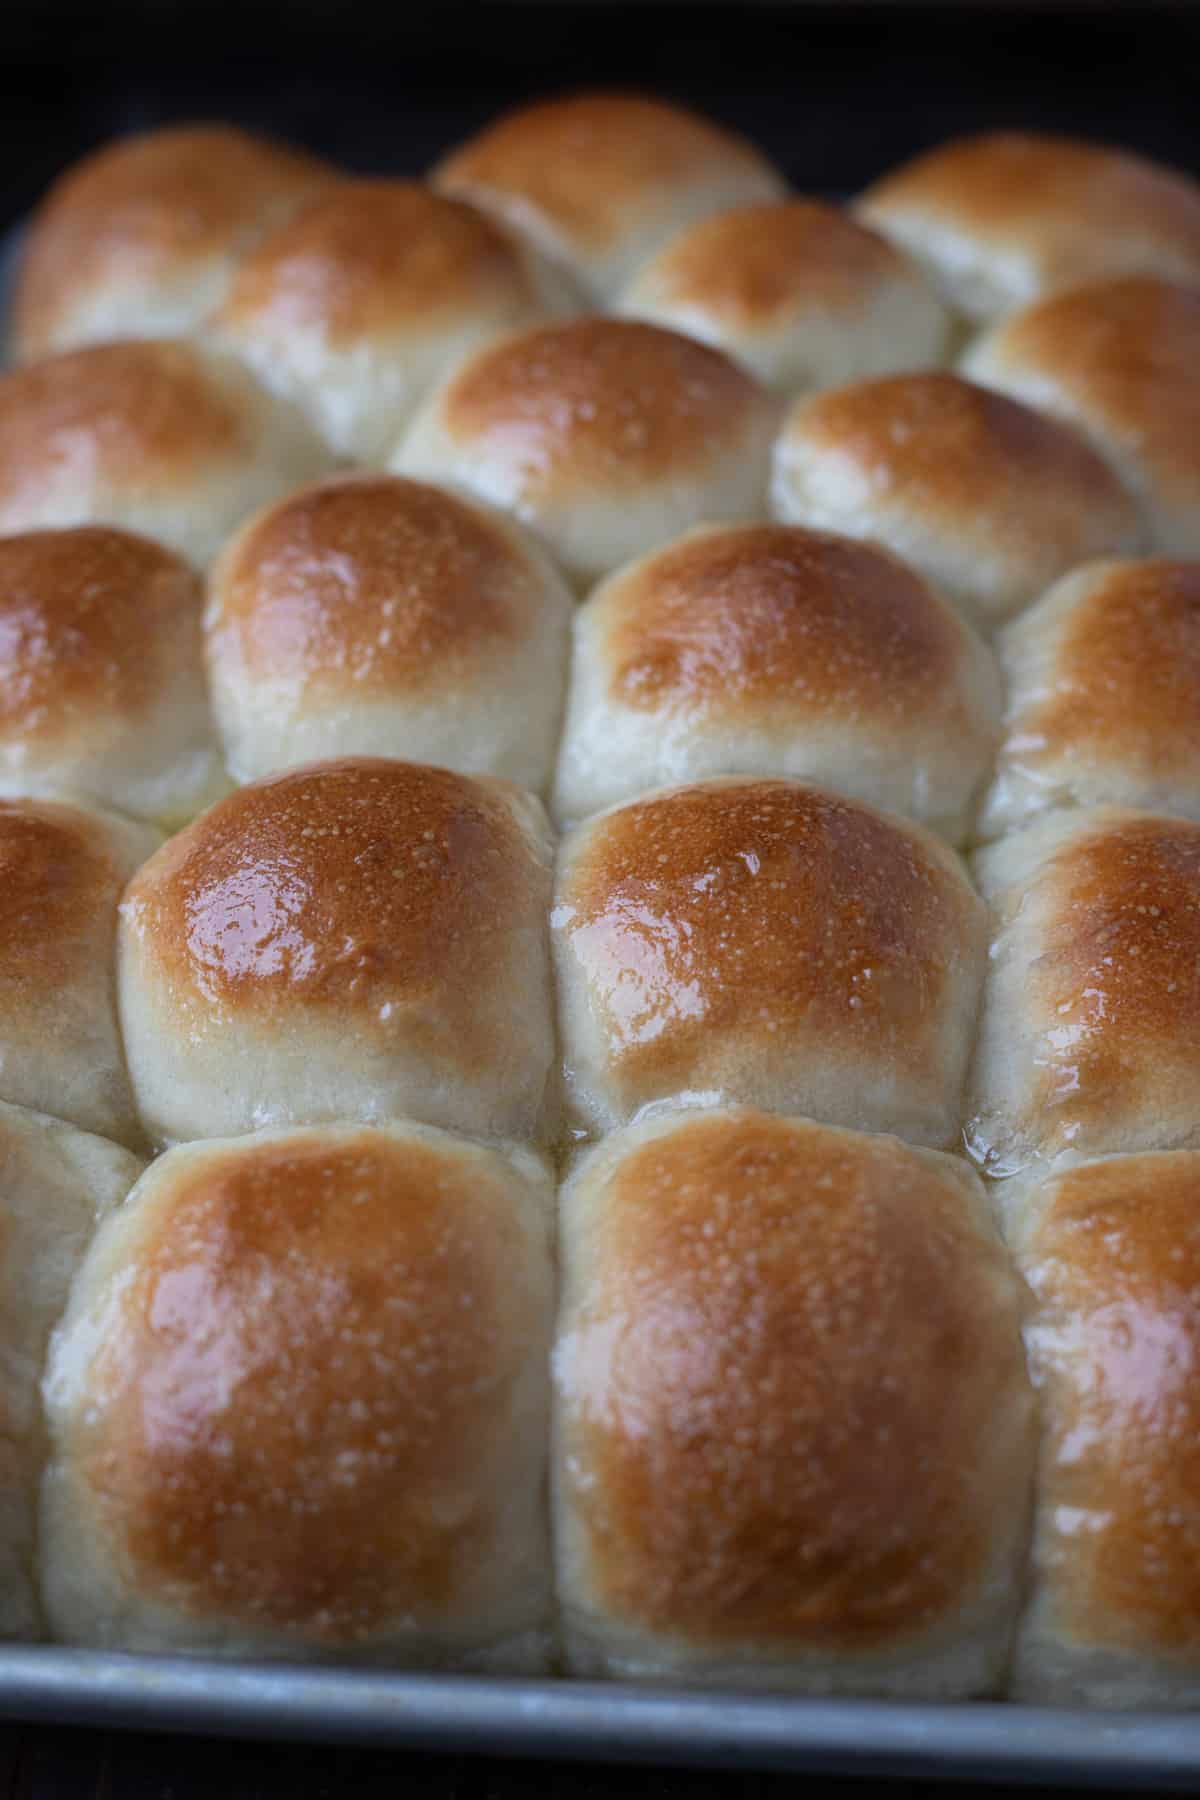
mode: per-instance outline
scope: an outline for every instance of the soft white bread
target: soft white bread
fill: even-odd
[[[236,362],[182,341],[142,340],[107,343],[51,356],[0,377],[0,533],[101,522],[155,537],[199,566],[207,563],[236,524],[279,493],[326,470],[333,459],[297,410],[269,396]]]
[[[201,635],[202,594],[197,576],[181,558],[149,540],[108,526],[28,533],[0,539],[0,796],[76,793],[96,803],[155,820],[182,821],[196,812],[226,787],[206,694]]]
[[[1150,548],[1173,556],[1200,556],[1200,283],[1185,287],[1149,277],[1130,277],[1075,289],[1027,308],[977,341],[962,365],[969,376],[1074,425],[1114,467],[1143,505]]]
[[[599,816],[567,836],[561,847],[552,923],[568,1104],[574,1119],[600,1132],[627,1121],[649,1102],[703,1098],[744,1102],[940,1146],[958,1134],[963,1074],[974,1027],[986,949],[986,912],[955,856],[929,832],[827,791],[781,780],[731,778],[660,791]]]
[[[221,555],[210,577],[206,635],[215,710],[230,768],[241,781],[315,758],[370,752],[504,776],[540,791],[549,780],[562,707],[572,594],[528,536],[503,517],[437,489],[387,474],[335,477],[295,492],[249,521]]]
[[[1005,735],[994,781],[982,813],[981,834],[990,838],[1019,827],[1043,811],[1058,806],[1113,803],[1200,818],[1200,562],[1148,559],[1095,563],[1063,579],[1031,610],[1009,625],[996,641],[1009,693]]]
[[[633,320],[590,318],[528,329],[476,353],[456,370],[421,409],[390,465],[401,473],[454,486],[513,514],[534,529],[576,582],[588,583],[700,522],[739,521],[763,517],[776,405],[759,385],[722,354],[679,334]]]
[[[98,1219],[121,1200],[142,1171],[142,1162],[118,1146],[44,1115],[0,1102],[0,1637],[28,1640],[43,1635],[37,1592],[37,1489],[47,1452],[40,1388],[50,1333],[66,1306],[70,1284]]]
[[[114,988],[118,899],[127,879],[161,841],[152,829],[113,816],[48,800],[0,800],[0,1099],[43,1112],[128,1144],[141,1141],[117,1025]]]
[[[260,233],[336,177],[333,169],[313,156],[230,126],[201,124],[164,129],[111,142],[71,167],[56,181],[34,215],[23,243],[12,312],[12,349],[21,359],[111,338],[184,335],[194,328],[222,297],[241,258]]]
[[[987,1168],[1000,1175],[1069,1148],[1089,1156],[1115,1150],[1200,1147],[1200,1112],[1195,1103],[1200,1074],[1200,824],[1111,806],[1050,814],[990,846],[975,859],[977,880],[993,908],[995,930],[968,1103],[968,1143]]]
[[[562,1195],[564,1294],[556,1353],[555,1477],[559,1578],[568,1662],[574,1672],[741,1687],[946,1698],[994,1691],[1001,1676],[1025,1548],[1034,1437],[1032,1399],[1020,1342],[1021,1290],[990,1219],[982,1185],[960,1160],[898,1142],[755,1112],[724,1110],[653,1117],[613,1136],[582,1158]]]
[[[1032,1577],[1017,1642],[1013,1687],[1019,1699],[1056,1705],[1195,1709],[1200,1696],[1200,1405],[1195,1376],[1200,1350],[1200,1153],[1177,1152],[1110,1157],[1069,1168],[1026,1191],[1012,1228],[1018,1262],[1035,1296],[1027,1343],[1042,1419]]]
[[[618,311],[678,330],[725,351],[769,387],[791,395],[862,377],[948,361],[951,333],[950,315],[916,264],[834,206],[803,198],[721,211],[671,238],[658,254],[638,269],[618,300]]]
[[[998,737],[1001,689],[991,655],[957,613],[908,567],[875,546],[795,527],[763,525],[698,529],[610,578],[575,615],[571,682],[555,792],[557,816],[575,820],[644,789],[734,773],[801,777],[922,821],[959,840]]]
[[[122,903],[119,968],[121,1016],[131,1077],[142,1118],[155,1140],[176,1141],[240,1133],[274,1125],[408,1116],[480,1134],[523,1136],[540,1125],[552,1058],[552,1020],[546,926],[551,850],[546,819],[536,799],[510,784],[382,758],[315,763],[237,790],[174,838],[138,872]]]
[[[986,629],[1031,603],[1055,579],[1088,558],[1135,552],[1141,545],[1141,526],[1135,502],[1099,455],[1075,432],[1036,411],[949,374],[935,370],[857,382],[795,403],[774,449],[771,509],[780,520],[878,541],[907,561],[958,605],[971,622]]]
[[[479,206],[525,237],[536,249],[566,266],[590,295],[602,302],[616,293],[634,270],[673,233],[696,220],[730,207],[781,198],[786,189],[782,175],[745,139],[694,113],[652,98],[620,93],[587,93],[535,103],[506,114],[445,158],[432,173],[435,186]]]
[[[1004,131],[959,138],[925,153],[876,182],[857,202],[858,214],[926,266],[950,301],[973,320],[990,320],[1053,291],[1108,275],[1142,273],[1200,281],[1200,187],[1190,177],[1129,152],[1101,144],[1030,132]]]
[[[416,1125],[383,1130],[340,1126],[183,1147],[160,1159],[94,1241],[54,1348],[46,1385],[54,1453],[43,1493],[42,1556],[47,1614],[59,1637],[105,1648],[508,1668],[536,1668],[543,1657],[550,1587],[544,1492],[553,1278],[549,1244],[553,1189],[545,1164],[527,1152],[482,1146]]]
[[[374,180],[342,183],[319,195],[263,240],[244,262],[208,328],[214,340],[243,359],[268,388],[296,402],[339,457],[370,463],[382,462],[433,383],[468,352],[502,332],[541,317],[577,309],[566,279],[475,209],[410,181]]]

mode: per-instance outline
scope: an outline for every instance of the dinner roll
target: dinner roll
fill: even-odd
[[[1001,690],[990,654],[956,613],[905,565],[871,545],[795,527],[700,528],[609,579],[576,614],[571,686],[555,791],[558,816],[576,819],[644,789],[726,773],[797,775],[932,825],[960,838],[998,735]]]
[[[548,313],[573,309],[565,279],[470,207],[408,181],[371,180],[340,184],[321,194],[265,239],[243,264],[211,326],[215,339],[244,359],[267,387],[297,402],[339,457],[380,463],[432,383],[469,350],[508,329]]]
[[[1027,1338],[1031,1364],[1040,1392],[1043,1437],[1039,1461],[1032,1583],[1017,1643],[1013,1684],[1018,1698],[1052,1704],[1195,1708],[1200,1697],[1200,1404],[1195,1375],[1200,1349],[1200,1153],[1113,1156],[1058,1172],[1028,1196],[1014,1235],[1019,1259],[1036,1301]]]
[[[1200,556],[1200,286],[1185,287],[1146,277],[1132,277],[1072,291],[1028,308],[980,339],[968,354],[963,367],[978,380],[1074,425],[1107,457],[1139,499],[1146,515],[1150,548],[1176,556]]]
[[[568,623],[573,602],[565,584],[529,539],[507,520],[438,489],[384,474],[360,474],[305,487],[258,515],[231,541],[212,574],[206,631],[215,707],[230,767],[243,781],[309,759],[371,751],[508,777],[539,790],[549,779],[562,704]]]
[[[976,862],[977,879],[994,906],[995,930],[969,1102],[968,1143],[992,1173],[1001,1174],[1069,1148],[1089,1156],[1106,1151],[1200,1147],[1200,1036],[1195,1028],[1200,999],[1200,824],[1111,806],[1049,815],[982,851]]]
[[[260,233],[334,178],[334,170],[314,157],[231,126],[201,124],[162,129],[112,142],[68,169],[51,188],[32,219],[23,246],[13,304],[12,348],[22,358],[110,338],[176,336],[192,330],[224,293],[240,258]]]
[[[85,1129],[128,1143],[141,1141],[118,1031],[114,1000],[116,907],[124,883],[160,840],[147,826],[49,800],[0,800],[0,1099],[57,1116]]]
[[[1135,504],[1106,464],[1075,432],[1013,401],[944,372],[922,372],[854,383],[798,402],[789,413],[773,454],[772,510],[780,520],[878,541],[913,565],[981,628],[988,628],[1032,602],[1054,579],[1088,558],[1137,551],[1142,532]]]
[[[142,1118],[153,1137],[170,1142],[244,1132],[267,1126],[344,1119],[382,1120],[407,1115],[472,1132],[523,1135],[539,1127],[552,1059],[551,1001],[545,918],[549,887],[550,837],[538,801],[507,783],[470,779],[441,769],[368,757],[309,765],[236,791],[166,844],[129,885],[122,908],[119,965],[121,1014],[129,1065]]]
[[[0,538],[0,795],[72,792],[138,816],[179,821],[195,813],[225,786],[205,690],[200,624],[202,594],[195,574],[179,557],[147,539],[102,525]]]
[[[544,1492],[553,1278],[548,1245],[553,1186],[541,1160],[407,1124],[379,1130],[344,1125],[183,1147],[160,1159],[93,1243],[56,1342],[46,1383],[53,1447],[43,1503],[42,1550],[47,1613],[60,1637],[105,1648],[524,1668],[541,1661],[550,1587]]]
[[[512,513],[536,530],[575,580],[588,583],[701,521],[739,521],[764,515],[771,438],[777,421],[776,406],[759,386],[720,353],[675,333],[635,321],[593,318],[532,328],[478,352],[458,368],[422,408],[391,464],[399,472],[455,486]]]
[[[267,396],[238,364],[183,342],[146,340],[108,343],[59,354],[0,377],[0,533],[91,523],[116,525],[154,537],[199,565],[209,561],[232,528],[256,507],[328,467],[331,458],[296,410]]]
[[[987,947],[984,909],[953,854],[922,829],[818,788],[782,781],[731,778],[666,790],[608,812],[570,834],[562,845],[552,925],[559,984],[560,1028],[572,1117],[598,1131],[626,1122],[648,1102],[728,1098],[941,1146],[958,1133],[960,1093]]]
[[[1200,563],[1149,559],[1096,563],[1058,582],[1040,603],[1004,630],[997,644],[1008,679],[1009,703],[1005,739],[983,817],[985,836],[1012,830],[1050,807],[1111,802],[1200,818]]]
[[[907,367],[920,367],[946,360],[950,335],[949,314],[916,266],[881,239],[835,207],[806,198],[736,208],[706,219],[680,233],[636,273],[620,299],[619,311],[673,328],[715,346],[740,361],[765,384],[789,394]]]
[[[974,320],[990,320],[1055,290],[1111,274],[1143,272],[1179,279],[1200,279],[1200,187],[1187,176],[1115,147],[1030,132],[997,131],[956,139],[923,154],[876,182],[858,202],[858,214],[927,267],[954,305]]]
[[[69,1285],[98,1218],[122,1199],[141,1171],[142,1164],[124,1149],[41,1114],[0,1103],[0,1498],[0,1637],[30,1640],[43,1634],[35,1588],[37,1491],[46,1449],[40,1389],[49,1335],[66,1305]]]
[[[981,1183],[960,1160],[897,1142],[751,1111],[719,1110],[647,1119],[611,1137],[584,1157],[562,1195],[564,1299],[555,1358],[558,1558],[567,1658],[574,1672],[755,1687],[944,1698],[989,1692],[998,1684],[1015,1606],[1027,1526],[1034,1412],[1021,1349],[1019,1287],[989,1216]]]
[[[444,159],[432,173],[435,185],[482,208],[527,238],[537,249],[565,265],[591,295],[602,301],[616,293],[637,265],[681,227],[729,207],[777,199],[786,191],[783,178],[747,140],[692,112],[651,98],[619,93],[586,93],[531,104],[506,114]]]

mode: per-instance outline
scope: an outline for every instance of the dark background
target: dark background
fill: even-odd
[[[500,107],[565,87],[618,84],[652,89],[708,110],[758,139],[801,189],[851,193],[888,165],[951,133],[1004,123],[1050,128],[1120,141],[1200,174],[1200,9],[1145,0],[1098,5],[890,4],[788,5],[458,5],[416,0],[159,0],[96,0],[89,5],[7,0],[0,39],[0,225],[20,219],[59,167],[116,132],[186,117],[226,117],[295,138],[359,170],[415,173]],[[197,1741],[90,1731],[0,1726],[0,1800],[53,1800],[77,1795],[106,1800],[307,1800],[344,1795],[366,1800],[409,1791],[440,1800],[780,1800],[796,1793],[798,1778],[583,1767]],[[899,1800],[954,1791],[908,1782],[887,1790]],[[863,1800],[878,1783],[831,1783],[840,1800]]]

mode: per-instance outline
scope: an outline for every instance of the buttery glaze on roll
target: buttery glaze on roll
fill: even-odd
[[[1172,279],[1200,280],[1200,185],[1184,174],[1114,147],[1045,134],[1005,131],[959,138],[927,152],[874,183],[857,203],[858,214],[927,267],[950,301],[973,320],[991,320],[1056,290],[1110,275],[1145,272]]]
[[[1052,807],[1112,803],[1200,818],[1200,562],[1149,559],[1097,563],[1063,579],[1033,609],[1009,626],[996,642],[1009,693],[1005,737],[980,827],[985,837],[999,836]]]
[[[120,1202],[142,1171],[141,1161],[113,1144],[40,1113],[0,1103],[0,1418],[0,1638],[30,1641],[45,1635],[37,1591],[37,1492],[46,1454],[41,1385],[50,1334],[66,1306],[71,1281],[98,1219]]]
[[[993,908],[995,929],[969,1101],[968,1141],[974,1153],[997,1175],[1069,1148],[1085,1155],[1124,1150],[1200,1147],[1200,1115],[1194,1102],[1200,1077],[1200,1038],[1195,1027],[1200,1000],[1200,824],[1111,806],[1049,815],[981,852],[976,859],[977,880]]]
[[[369,757],[312,764],[237,790],[170,841],[131,881],[121,907],[119,1005],[137,1104],[151,1137],[168,1142],[241,1133],[269,1126],[347,1119],[374,1121],[410,1116],[474,1133],[521,1137],[540,1127],[553,1052],[546,924],[551,852],[546,819],[537,800],[508,783],[465,777],[437,768]]]
[[[589,582],[698,523],[754,519],[764,513],[771,438],[778,418],[774,401],[724,355],[679,334],[633,320],[589,318],[529,329],[475,354],[455,371],[421,410],[390,464],[397,472],[450,485],[511,513],[534,529],[576,582]]]
[[[1020,1288],[992,1224],[981,1183],[960,1160],[876,1137],[750,1111],[721,1110],[653,1118],[610,1137],[581,1160],[562,1194],[564,1294],[555,1358],[557,1555],[567,1657],[572,1672],[739,1687],[948,1698],[996,1691],[1003,1668],[1026,1546],[1034,1411],[1020,1343]]]
[[[181,558],[146,539],[106,526],[35,532],[0,539],[0,796],[76,793],[87,800],[150,819],[178,821],[191,816],[225,787],[206,695],[200,626],[202,597],[197,576]]]
[[[1192,286],[1146,277],[1130,277],[1083,287],[1030,306],[978,340],[963,364],[968,375],[1076,427],[1110,462],[1141,502],[1147,524],[1149,548],[1176,557],[1200,556],[1200,272]]]
[[[155,831],[117,817],[49,800],[0,800],[0,1099],[62,1118],[79,1127],[130,1144],[141,1139],[119,1036],[114,998],[118,899],[127,879],[161,841]]]
[[[1088,558],[1137,551],[1143,531],[1135,503],[1101,457],[1075,432],[1032,409],[949,374],[933,370],[853,383],[796,403],[775,446],[771,511],[781,520],[877,541],[908,562],[958,605],[968,619],[985,630],[1028,605],[1054,580]]]
[[[60,1638],[106,1648],[509,1669],[542,1667],[551,1590],[545,1507],[548,1353],[552,1324],[551,1177],[539,1158],[407,1124],[385,1130],[338,1126],[180,1148],[159,1159],[92,1245],[46,1379],[53,1448],[42,1513],[43,1575],[48,1616]]]
[[[730,778],[665,790],[605,813],[567,836],[561,847],[552,923],[568,1102],[573,1118],[599,1132],[627,1121],[650,1102],[703,1098],[741,1101],[942,1146],[957,1134],[962,1080],[974,1025],[986,951],[986,913],[957,859],[931,833],[826,791],[786,781]]]
[[[328,469],[331,457],[296,410],[268,396],[238,364],[182,341],[134,340],[106,343],[52,356],[0,376],[0,533],[101,522],[154,537],[199,566],[209,562],[235,524],[279,493]]]
[[[554,799],[559,818],[577,819],[640,791],[676,782],[734,773],[801,777],[920,820],[959,840],[999,735],[1000,687],[990,654],[956,612],[901,562],[873,546],[800,527],[701,528],[611,577],[575,615],[572,675]]]
[[[1027,1343],[1042,1416],[1032,1581],[1016,1644],[1014,1697],[1050,1705],[1195,1709],[1200,1693],[1200,1405],[1195,1380],[1200,1344],[1200,1153],[1173,1153],[1113,1156],[1071,1168],[1026,1191],[1012,1230],[1018,1261],[1035,1299]]]
[[[614,295],[637,267],[674,232],[696,220],[731,207],[781,198],[786,188],[782,177],[749,141],[688,110],[639,95],[596,92],[538,102],[507,113],[441,161],[431,176],[436,187],[473,203],[528,239],[537,249],[566,266],[590,295],[602,302]]]
[[[227,125],[192,124],[132,136],[107,145],[69,168],[53,185],[33,217],[22,248],[12,311],[12,348],[21,359],[113,338],[185,335],[194,329],[223,295],[241,258],[261,233],[335,178],[333,169],[313,156]]]
[[[210,577],[206,638],[215,709],[230,768],[241,781],[316,758],[371,752],[439,764],[462,771],[501,775],[538,791],[548,784],[562,707],[568,625],[573,603],[569,590],[531,540],[502,516],[431,487],[381,473],[332,478],[291,494],[249,522],[227,547]]]
[[[947,361],[951,331],[950,315],[917,267],[884,240],[835,207],[808,199],[795,199],[726,210],[674,236],[655,257],[638,269],[618,301],[618,311],[681,331],[725,351],[770,388],[792,395],[851,379]]]
[[[535,319],[576,309],[569,283],[486,217],[464,204],[406,180],[343,182],[316,197],[264,240],[244,261],[221,307],[209,323],[214,338],[246,362],[267,387],[297,403],[338,456],[369,463],[383,461],[420,401],[440,376],[471,350],[504,331]]]

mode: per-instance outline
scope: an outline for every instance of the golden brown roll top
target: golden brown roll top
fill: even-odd
[[[993,1690],[1000,1676],[1024,1548],[1033,1445],[1033,1408],[1021,1350],[1019,1287],[991,1223],[981,1185],[961,1161],[877,1137],[739,1109],[651,1118],[611,1137],[580,1161],[562,1196],[564,1295],[555,1360],[558,1557],[568,1659],[573,1671],[754,1686],[950,1697]]]
[[[1200,1344],[1200,1154],[1180,1152],[1107,1157],[1056,1174],[1029,1193],[1014,1232],[1018,1258],[1036,1302],[1027,1337],[1031,1367],[1040,1390],[1043,1438],[1039,1463],[1032,1585],[1018,1640],[1013,1683],[1017,1697],[1062,1705],[1195,1707],[1200,1685],[1200,1414],[1195,1376]]]
[[[1006,130],[960,138],[929,151],[876,182],[857,203],[858,214],[926,266],[953,304],[973,319],[990,320],[1056,290],[1108,275],[1148,273],[1172,279],[1200,280],[1200,186],[1183,174],[1116,147],[1044,134]]]
[[[960,1088],[973,1029],[986,946],[985,912],[955,857],[927,832],[830,792],[786,781],[731,778],[665,790],[607,812],[563,840],[551,921],[558,975],[560,1035],[573,1117],[599,1131],[629,1120],[647,1103],[692,1097],[735,1100],[941,1145],[958,1132]]]
[[[233,526],[266,500],[328,468],[330,457],[297,411],[267,395],[237,364],[182,341],[110,342],[52,356],[0,377],[0,533],[99,522],[146,533],[200,565],[207,564]]]
[[[137,1102],[152,1137],[172,1141],[237,1133],[277,1124],[413,1116],[475,1132],[520,1136],[539,1126],[551,1060],[551,1012],[546,934],[550,849],[544,816],[536,800],[506,783],[471,779],[441,769],[367,757],[310,765],[236,791],[169,842],[128,887],[121,911],[121,1019]]]
[[[999,731],[1000,689],[990,655],[959,616],[912,571],[873,545],[797,527],[757,526],[699,529],[611,577],[575,615],[573,666],[554,800],[560,818],[577,819],[637,792],[676,782],[733,773],[803,777],[961,836]]]
[[[70,1284],[98,1219],[123,1199],[143,1168],[139,1160],[113,1144],[39,1113],[0,1103],[0,1637],[28,1641],[45,1634],[37,1592],[37,1492],[47,1450],[40,1390],[49,1337],[66,1306]]]
[[[725,351],[769,387],[792,394],[906,367],[922,367],[946,360],[951,332],[949,314],[917,267],[881,238],[835,207],[808,199],[795,199],[726,210],[679,233],[636,272],[617,303],[620,312],[681,331]]]
[[[0,540],[0,795],[73,793],[141,817],[178,820],[197,812],[224,785],[205,690],[200,626],[202,590],[195,574],[181,558],[149,540],[107,526],[24,533]]]
[[[1008,626],[996,645],[1007,676],[1009,699],[1004,742],[982,819],[983,835],[996,836],[1055,806],[1113,803],[1200,818],[1200,562],[1147,559],[1097,563],[1063,579],[1030,611]]]
[[[116,141],[89,155],[59,178],[35,214],[25,240],[13,305],[12,344],[20,359],[115,337],[181,335],[194,328],[223,295],[239,260],[260,233],[335,178],[333,169],[313,156],[227,125],[198,124],[164,129]]]
[[[506,114],[445,158],[432,173],[435,185],[488,211],[568,269],[590,294],[602,302],[616,292],[638,264],[658,249],[671,233],[696,220],[729,207],[781,198],[784,179],[747,140],[688,110],[634,94],[596,92],[538,102]]]
[[[1200,824],[1111,806],[1051,814],[980,853],[976,866],[980,884],[993,903],[995,931],[971,1087],[969,1139],[976,1154],[997,1174],[1070,1148],[1086,1156],[1116,1150],[1188,1148],[1200,1143],[1200,1119],[1195,1100],[1200,1071],[1200,1039],[1194,1027],[1200,998]]]
[[[772,510],[780,520],[876,540],[907,561],[958,605],[971,621],[985,629],[1031,603],[1054,579],[1091,557],[1132,552],[1140,547],[1141,525],[1134,501],[1101,457],[1076,433],[1028,407],[947,373],[932,370],[858,382],[799,401],[788,415],[774,451]]]
[[[114,997],[117,903],[126,880],[159,843],[157,833],[123,819],[49,800],[0,800],[0,1099],[44,1112],[125,1143],[141,1141],[118,1031]]]
[[[244,262],[209,327],[216,340],[245,360],[267,387],[296,402],[338,455],[365,462],[383,461],[426,392],[465,353],[502,332],[550,313],[573,310],[568,283],[481,213],[412,181],[373,180],[341,183],[320,194],[264,239]]]
[[[1110,462],[1140,501],[1146,518],[1150,548],[1176,557],[1200,553],[1200,273],[1189,287],[1150,277],[1132,276],[1078,288],[1030,306],[975,342],[963,365],[969,375],[1076,427]]]
[[[436,488],[381,473],[338,477],[298,490],[257,516],[228,545],[210,577],[206,635],[215,707],[230,767],[243,781],[315,758],[370,752],[507,777],[541,790],[549,779],[562,701],[571,592],[532,542],[505,518]]]
[[[54,1460],[45,1492],[43,1555],[48,1614],[60,1635],[106,1647],[306,1657],[339,1655],[402,1663],[537,1666],[550,1595],[544,1500],[548,1340],[552,1321],[551,1182],[539,1159],[408,1125],[380,1130],[341,1126],[176,1149],[158,1161],[96,1243],[79,1279],[48,1377]]]
[[[720,353],[681,335],[636,321],[592,318],[528,329],[476,353],[455,371],[421,410],[391,464],[398,472],[458,487],[513,514],[537,532],[574,579],[588,582],[699,522],[758,518],[765,509],[767,462],[777,409],[764,390]]]

